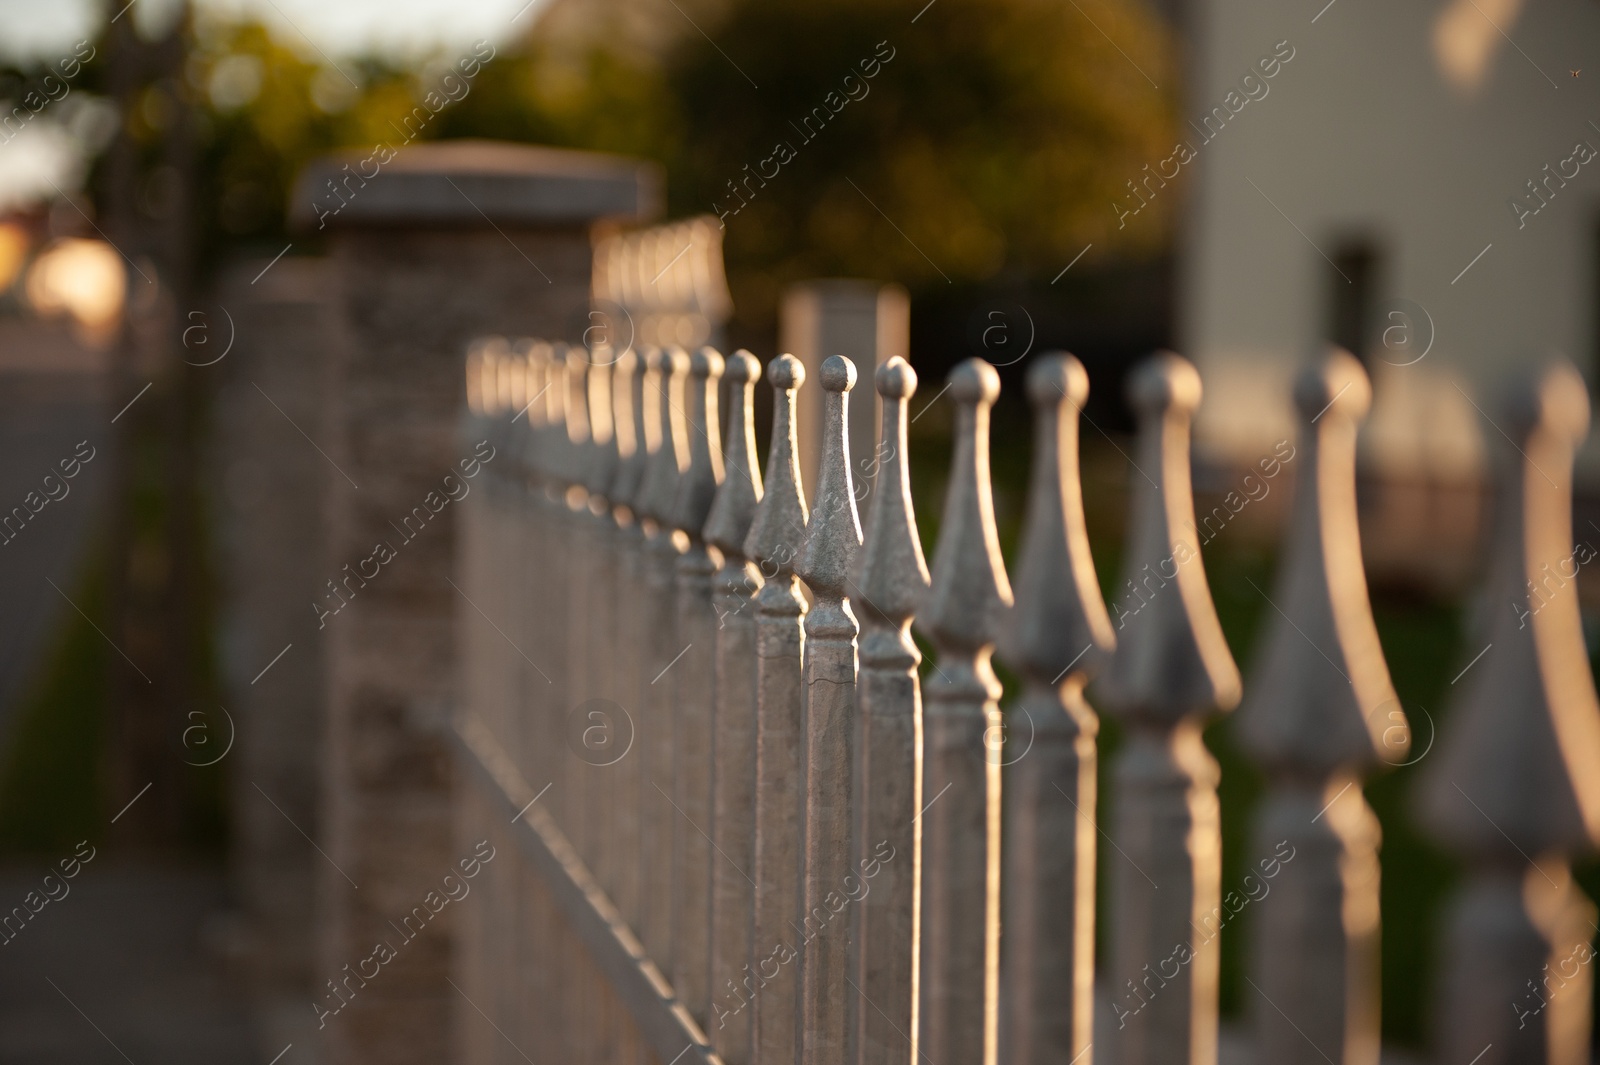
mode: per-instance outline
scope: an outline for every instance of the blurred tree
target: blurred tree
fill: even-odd
[[[1066,5],[1042,0],[937,0],[921,10],[900,0],[748,0],[732,7],[721,24],[684,39],[668,60],[668,80],[687,120],[685,134],[668,163],[674,212],[728,210],[726,245],[741,314],[771,314],[781,285],[806,276],[877,276],[920,286],[985,281],[999,274],[1053,274],[1089,242],[1105,245],[1117,225],[1111,202],[1144,164],[1171,149],[1176,94],[1154,86],[1171,80],[1168,43],[1162,26],[1138,2],[1087,0]],[[1125,250],[1145,251],[1165,237],[1164,225],[1139,229],[1142,245],[1124,239]],[[752,172],[770,173],[789,150],[795,154],[770,180],[746,181]]]
[[[728,227],[726,250],[739,315],[748,322],[771,322],[781,286],[803,277],[837,274],[894,278],[914,286],[981,283],[997,276],[1053,275],[1090,241],[1138,256],[1165,244],[1167,196],[1120,234],[1111,204],[1143,165],[1170,152],[1176,113],[1170,42],[1164,24],[1136,0],[939,0],[919,12],[903,0],[732,0],[690,8],[676,34],[654,31],[645,43],[622,22],[629,6],[615,5],[572,30],[560,5],[542,18],[520,49],[505,49],[476,76],[467,95],[432,121],[423,138],[483,136],[634,154],[666,164],[670,214],[723,213]],[[202,32],[192,75],[211,103],[206,232],[213,253],[242,240],[271,244],[282,235],[284,198],[299,166],[322,150],[397,142],[396,124],[437,81],[425,62],[409,70],[391,61],[341,62],[338,70],[307,61],[256,26],[214,24]]]

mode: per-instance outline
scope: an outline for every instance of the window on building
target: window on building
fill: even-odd
[[[1369,241],[1348,241],[1336,247],[1331,255],[1332,267],[1327,271],[1328,315],[1325,337],[1344,348],[1366,363],[1373,342],[1380,256],[1375,246]]]

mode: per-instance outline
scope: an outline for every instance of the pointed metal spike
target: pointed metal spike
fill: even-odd
[[[1028,374],[1027,387],[1034,414],[1034,450],[1032,471],[1017,572],[1019,592],[1003,644],[1002,658],[1051,686],[1062,683],[1071,668],[1088,677],[1104,663],[1116,641],[1099,587],[1088,542],[1078,467],[1078,418],[1088,394],[1088,376],[1081,363],[1068,353],[1041,355]]]
[[[957,442],[932,571],[932,585],[917,624],[942,646],[967,655],[994,644],[1005,610],[1011,606],[1011,590],[1000,553],[993,515],[988,443],[990,410],[999,392],[999,376],[991,365],[980,359],[968,359],[950,373],[950,398],[958,405]]]
[[[1380,1042],[1378,997],[1379,824],[1360,791],[1361,777],[1380,760],[1402,765],[1408,745],[1405,718],[1390,683],[1365,587],[1356,510],[1356,434],[1372,398],[1367,376],[1355,358],[1335,348],[1320,364],[1303,372],[1293,391],[1300,418],[1299,446],[1293,511],[1261,653],[1235,724],[1241,742],[1267,770],[1270,784],[1256,817],[1252,854],[1276,867],[1280,854],[1295,855],[1293,871],[1262,898],[1250,967],[1257,987],[1272,988],[1271,1000],[1250,996],[1259,1061],[1304,1065],[1331,1060],[1350,1065],[1376,1065]],[[1261,480],[1253,469],[1242,484],[1253,499]],[[1260,465],[1263,475],[1282,457],[1282,446]]]
[[[544,396],[548,385],[548,356],[544,344],[530,338],[525,338],[516,342],[513,348],[514,357],[522,359],[525,363],[529,389],[528,406],[523,416],[528,427],[537,430],[546,424],[548,404]]]
[[[876,370],[876,389],[883,398],[879,453],[873,458],[879,490],[873,496],[869,527],[874,531],[865,540],[851,588],[853,602],[865,625],[870,614],[880,628],[888,628],[891,640],[897,646],[902,642],[898,634],[925,596],[929,578],[912,507],[906,437],[906,404],[917,388],[917,375],[908,362],[895,355]],[[863,656],[867,647],[863,636]]]
[[[546,385],[546,406],[544,431],[538,445],[539,475],[547,494],[555,498],[564,498],[566,480],[564,473],[569,447],[568,433],[566,426],[569,391],[568,374],[564,353],[560,345],[550,344],[545,347]]]
[[[1492,604],[1487,645],[1456,679],[1462,685],[1438,750],[1422,771],[1420,819],[1431,835],[1465,857],[1469,872],[1444,924],[1437,1061],[1475,1053],[1484,1065],[1580,1065],[1590,1060],[1592,939],[1597,909],[1572,881],[1569,856],[1600,841],[1600,710],[1583,640],[1575,580],[1578,564],[1595,553],[1572,547],[1571,506],[1574,454],[1588,427],[1587,387],[1572,365],[1558,362],[1511,389],[1494,435],[1505,441],[1487,593]]]
[[[548,394],[550,384],[548,346],[532,338],[526,338],[517,342],[515,350],[525,360],[531,394],[522,432],[518,438],[514,453],[523,473],[530,483],[538,482],[542,474],[548,427]]]
[[[570,459],[571,464],[567,472],[569,482],[582,485],[587,466],[586,453],[590,440],[588,370],[587,354],[582,348],[563,344],[561,352],[565,367],[568,392],[565,404],[565,423],[567,439],[571,446]]]
[[[637,485],[632,494],[632,508],[639,519],[649,517],[649,485],[650,471],[657,458],[663,439],[660,402],[661,380],[657,365],[658,349],[648,348],[638,352],[633,392],[636,444],[640,454]]]
[[[723,469],[717,399],[719,381],[724,371],[724,359],[713,349],[706,346],[689,358],[689,379],[684,393],[688,404],[684,410],[689,456],[689,463],[682,477],[672,512],[671,525],[684,531],[693,540],[699,540],[719,486],[723,479]]]
[[[1189,449],[1191,424],[1202,394],[1199,376],[1190,362],[1172,353],[1160,353],[1141,365],[1130,380],[1129,397],[1139,417],[1139,440],[1135,465],[1135,497],[1121,600],[1113,608],[1118,647],[1099,688],[1107,705],[1123,716],[1171,724],[1190,716],[1233,707],[1240,697],[1240,676],[1220,629],[1195,537]]]
[[[841,356],[830,356],[820,368],[819,379],[824,392],[823,444],[817,491],[804,542],[795,571],[817,595],[843,599],[848,595],[848,579],[862,536],[853,490],[848,437],[848,394],[857,381],[854,363]]]
[[[1370,405],[1371,387],[1359,362],[1340,350],[1300,377],[1293,391],[1301,422],[1301,442],[1292,523],[1268,618],[1268,633],[1235,727],[1244,745],[1269,769],[1323,778],[1337,770],[1369,769],[1381,759],[1397,765],[1405,759],[1407,731],[1384,715],[1398,708],[1371,611],[1361,556],[1355,493],[1356,430]]]
[[[1083,685],[1109,655],[1115,640],[1095,575],[1086,532],[1078,458],[1078,417],[1088,395],[1088,376],[1077,358],[1062,353],[1039,356],[1026,382],[1034,420],[1034,449],[1014,608],[1005,631],[1002,658],[1018,667],[1026,682],[1023,693],[1007,712],[1004,790],[1007,822],[1003,925],[1009,945],[1005,954],[1003,1058],[1014,1065],[1086,1060],[1093,1038],[1097,761],[1098,718],[1081,696]]]
[[[755,440],[753,392],[761,373],[760,361],[742,348],[727,359],[724,375],[730,383],[724,478],[707,519],[704,531],[705,540],[728,555],[743,557],[745,540],[762,496],[762,482]]]
[[[745,556],[757,562],[767,582],[792,575],[808,521],[808,512],[799,467],[795,411],[798,391],[805,383],[805,368],[795,356],[784,354],[773,360],[769,367],[768,376],[774,390],[774,412],[771,442],[766,469],[764,495],[757,509],[743,547]]]
[[[1011,597],[993,518],[988,445],[990,408],[999,394],[999,375],[989,363],[970,358],[949,375],[949,391],[958,408],[955,451],[928,596],[917,622],[933,639],[939,652],[935,673],[926,682],[924,789],[941,797],[926,804],[923,816],[923,893],[919,1052],[936,1062],[995,1062],[998,1038],[1001,764],[988,743],[1003,732],[997,701],[1002,691],[991,665],[992,646]]]
[[[659,526],[669,526],[680,479],[689,462],[687,432],[683,414],[684,378],[688,368],[688,359],[680,350],[657,350],[651,362],[652,373],[645,378],[645,385],[655,393],[645,395],[644,401],[657,412],[655,421],[659,444],[651,454],[640,493],[641,511]]]
[[[588,460],[584,484],[589,494],[591,509],[603,506],[609,511],[609,503],[606,497],[616,473],[619,460],[615,438],[612,377],[614,360],[607,348],[597,348],[587,352],[587,405],[589,428]]]
[[[1588,409],[1583,381],[1568,364],[1558,364],[1513,391],[1498,425],[1508,435],[1490,573],[1489,600],[1498,604],[1482,658],[1463,676],[1448,732],[1424,771],[1423,815],[1436,836],[1464,854],[1494,855],[1514,846],[1529,854],[1580,849],[1600,838],[1600,714],[1582,635],[1574,574],[1579,561],[1571,540],[1572,457],[1587,428]],[[1457,788],[1465,790],[1479,809],[1464,801]]]
[[[1111,836],[1125,860],[1112,864],[1111,994],[1120,1026],[1118,1059],[1129,1064],[1214,1061],[1217,1038],[1220,948],[1214,929],[1221,905],[1221,828],[1216,786],[1221,772],[1200,736],[1205,717],[1239,699],[1239,674],[1220,630],[1194,536],[1189,457],[1190,422],[1202,396],[1199,377],[1191,363],[1165,352],[1136,369],[1128,391],[1139,416],[1134,501],[1125,566],[1127,594],[1113,610],[1118,645],[1099,689],[1105,703],[1127,721],[1126,739],[1114,765],[1116,804]],[[1148,1001],[1136,994],[1152,965],[1165,965],[1180,943],[1187,963]]]
[[[915,1061],[918,1055],[905,1044],[913,1030],[919,854],[922,793],[918,744],[923,717],[916,669],[922,658],[910,633],[910,620],[930,581],[915,523],[907,460],[907,405],[918,384],[914,369],[897,355],[876,369],[876,388],[882,399],[881,438],[869,467],[876,470],[869,528],[851,588],[862,626],[857,694],[858,830],[854,846],[855,869],[877,872],[870,892],[858,904],[852,942],[858,946],[849,966],[860,994],[850,996],[849,1030],[860,1033],[862,1065],[881,1065],[901,1059]]]
[[[486,386],[492,372],[494,348],[496,341],[504,345],[504,338],[496,337],[477,338],[469,344],[465,365],[467,405],[470,413],[479,417],[490,413],[488,407],[489,390]]]
[[[612,367],[612,393],[614,445],[616,456],[613,479],[605,493],[615,507],[631,509],[642,480],[647,453],[642,436],[639,413],[640,390],[639,357],[630,349],[617,357]]]

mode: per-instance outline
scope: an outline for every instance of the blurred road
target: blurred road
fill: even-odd
[[[34,918],[0,947],[0,1065],[266,1065],[254,1046],[244,1007],[203,946],[225,897],[221,870],[116,865],[103,853],[80,869],[59,901],[46,903]],[[12,868],[0,872],[0,915],[8,915],[33,892],[40,892],[45,869]],[[309,1059],[295,1047],[277,1065],[301,1065]],[[49,889],[59,895],[61,880]]]

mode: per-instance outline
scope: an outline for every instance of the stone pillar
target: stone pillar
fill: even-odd
[[[832,279],[801,282],[786,290],[781,304],[780,351],[796,355],[814,381],[825,359],[836,354],[852,360],[861,381],[873,382],[877,368],[895,356],[909,359],[909,298],[903,287],[862,280]],[[858,498],[865,498],[879,463],[872,461],[878,437],[878,406],[869,387],[864,400],[850,405],[848,440],[851,470]],[[822,389],[801,390],[797,417],[802,484],[817,486],[822,442],[824,438]]]
[[[453,142],[410,147],[389,158],[350,156],[313,163],[298,181],[291,209],[305,231],[321,230],[329,241],[337,304],[331,375],[321,425],[304,427],[327,456],[326,596],[310,607],[326,649],[328,713],[320,864],[321,955],[316,980],[327,1061],[435,1064],[450,1059],[452,1016],[470,1024],[477,1014],[447,982],[455,904],[446,905],[419,933],[402,932],[403,921],[471,850],[471,841],[453,839],[450,806],[453,766],[444,728],[457,694],[455,618],[474,609],[450,583],[456,549],[450,494],[480,486],[464,476],[463,461],[474,457],[456,435],[464,400],[464,354],[469,340],[484,333],[578,339],[589,309],[593,224],[601,219],[640,220],[653,212],[659,180],[652,167],[620,158],[483,142]],[[395,955],[365,982],[347,978],[382,942]]]
[[[229,775],[233,877],[241,910],[244,959],[263,1050],[270,1056],[288,1042],[306,1042],[316,1025],[308,1005],[313,979],[320,983],[313,901],[321,860],[297,829],[322,839],[317,762],[325,721],[324,641],[315,638],[315,618],[307,608],[325,579],[321,539],[331,470],[295,427],[316,433],[330,349],[329,267],[323,259],[288,257],[264,274],[265,259],[245,263],[230,275],[215,309],[191,320],[184,358],[200,365],[214,360],[225,380],[218,402],[216,472],[223,489],[218,513],[224,558],[226,708],[204,707],[184,723],[184,760],[195,766],[222,763]]]

